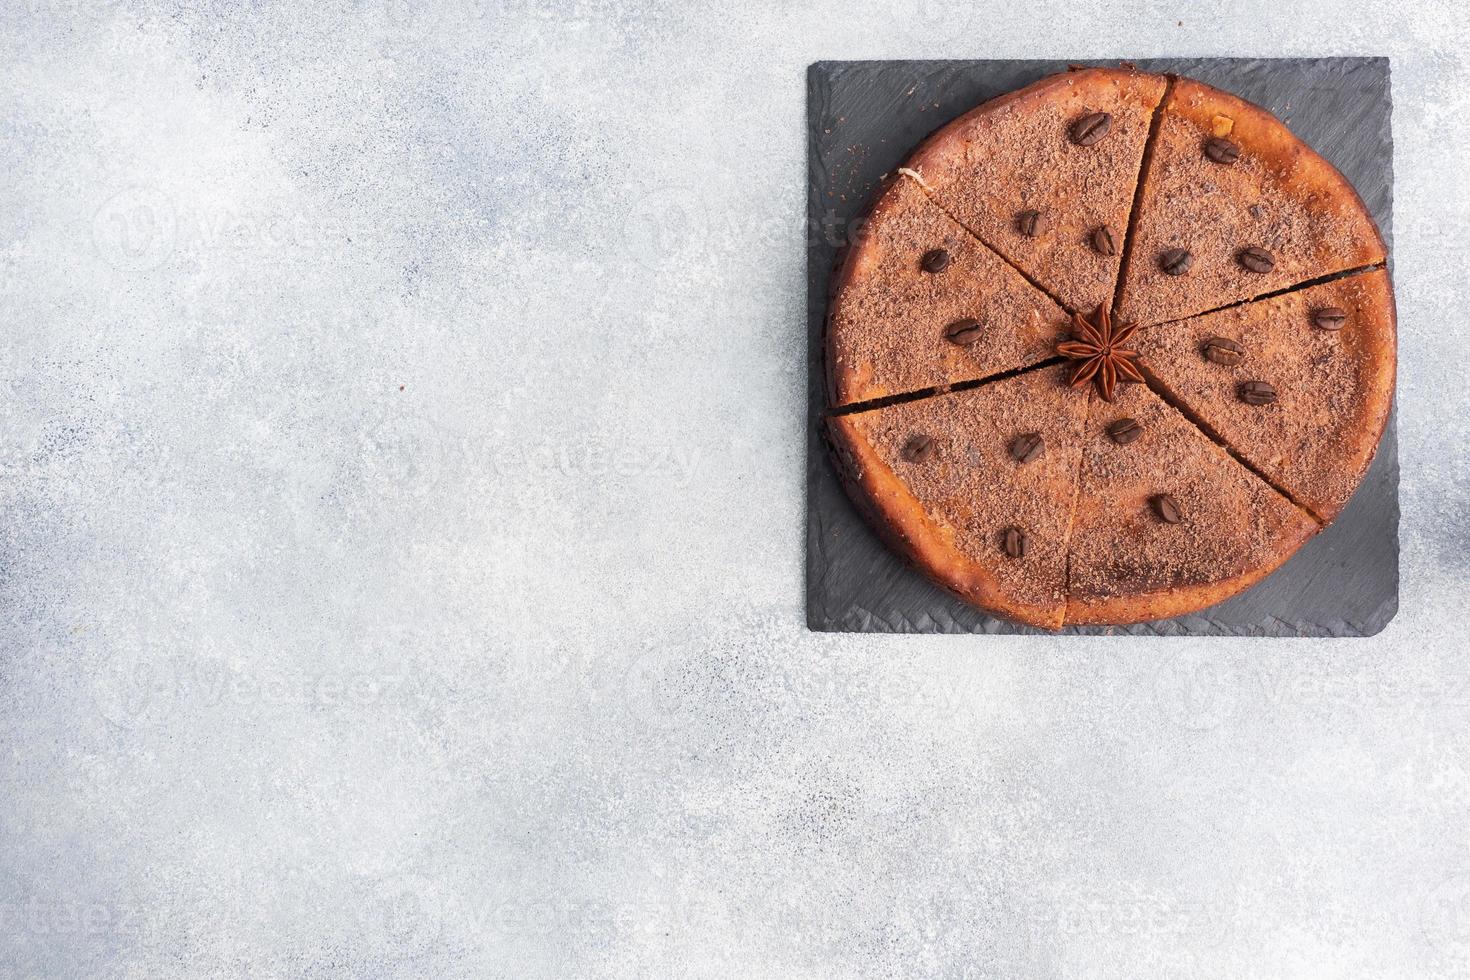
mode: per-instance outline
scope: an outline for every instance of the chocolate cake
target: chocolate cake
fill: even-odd
[[[1270,574],[1340,512],[1370,465],[1390,409],[1396,356],[1393,294],[1377,229],[1348,182],[1265,110],[1191,80],[1125,70],[1086,69],[1046,79],[972,110],[925,141],[884,187],[866,228],[836,276],[828,326],[829,437],[850,494],[890,543],[944,587],[993,614],[1052,630],[1068,623],[1122,624],[1187,614],[1227,598]]]

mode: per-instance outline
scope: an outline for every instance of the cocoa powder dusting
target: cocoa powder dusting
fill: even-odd
[[[1113,405],[1095,399],[1087,422],[1077,509],[1073,528],[1070,563],[1070,598],[1077,603],[1163,592],[1180,587],[1223,581],[1253,568],[1272,564],[1284,549],[1295,547],[1307,517],[1209,439],[1176,410],[1143,385],[1122,386]],[[1142,436],[1123,447],[1108,437],[1108,426],[1121,417],[1133,418],[1142,428]],[[1154,499],[1162,495],[1171,498],[1182,518],[1174,525],[1161,519]]]
[[[1357,487],[1372,458],[1388,407],[1394,372],[1394,333],[1392,300],[1387,272],[1376,270],[1262,301],[1143,331],[1133,342],[1147,367],[1174,396],[1253,465],[1321,518],[1328,519],[1339,511]],[[1256,378],[1271,384],[1279,396],[1273,405],[1249,405],[1236,396],[1237,385]],[[1204,357],[1203,348],[1214,337],[1239,343],[1243,351],[1237,364],[1221,364]],[[1312,312],[1328,307],[1341,307],[1348,316],[1341,330],[1325,330],[1313,325]]]
[[[1164,92],[1162,76],[1116,71],[1088,71],[1053,77],[1015,95],[1002,98],[963,117],[919,151],[908,165],[921,169],[939,204],[1073,310],[1090,311],[1111,300],[1120,257],[1102,254],[1091,246],[1090,235],[1099,226],[1125,229],[1154,108]],[[1068,130],[1078,119],[1095,112],[1108,112],[1112,122],[1106,137],[1087,147],[1074,144]],[[1015,216],[1026,209],[1048,214],[1050,229],[1033,239],[1016,233]]]
[[[973,379],[1021,367],[1049,356],[1053,342],[1065,329],[1065,313],[930,201],[914,180],[900,176],[884,194],[854,249],[852,274],[835,298],[828,339],[828,356],[838,381],[837,405]],[[958,345],[945,337],[949,326],[966,318],[978,321],[979,333],[973,341]],[[925,272],[920,266],[924,254],[943,248],[950,260],[943,272]]]
[[[1087,396],[1067,389],[1061,369],[1045,368],[976,388],[858,414],[850,418],[888,466],[918,500],[955,549],[992,573],[1012,601],[1040,608],[1060,609],[1065,600],[1065,557]],[[1009,449],[1019,434],[1037,433],[1045,443],[1045,453],[1020,464]],[[934,456],[921,464],[904,459],[903,448],[918,433],[935,439]],[[1023,559],[1008,558],[1003,549],[1003,535],[1012,526],[1025,533],[1026,549]]]
[[[1131,262],[1119,312],[1126,318],[1146,325],[1189,316],[1340,271],[1381,261],[1383,254],[1376,230],[1354,194],[1335,185],[1335,173],[1274,119],[1264,118],[1234,97],[1182,79],[1164,110],[1142,196]],[[1205,151],[1214,118],[1230,117],[1238,158],[1228,167],[1212,161]],[[1187,249],[1194,259],[1187,274],[1171,276],[1161,268],[1159,258],[1172,249]],[[1243,249],[1262,249],[1274,260],[1270,272],[1251,271],[1239,261]]]

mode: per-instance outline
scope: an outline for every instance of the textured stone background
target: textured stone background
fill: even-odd
[[[282,3],[11,0],[2,9],[0,434],[0,976],[478,976],[1427,977],[1470,973],[1470,676],[1461,624],[1470,571],[1464,366],[1470,10],[1463,3],[1087,3],[661,3],[371,0]],[[1111,56],[1385,54],[1394,58],[1397,274],[1402,330],[1403,577],[1400,616],[1377,638],[1349,642],[865,636],[808,634],[802,616],[804,67],[817,58]]]

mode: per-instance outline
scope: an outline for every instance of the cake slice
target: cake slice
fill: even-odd
[[[828,419],[831,442],[853,498],[893,547],[942,585],[993,614],[1048,629],[1061,627],[1065,605],[1065,560],[1088,395],[1068,389],[1061,368],[1047,367],[970,389]]]
[[[1148,324],[1188,317],[1342,271],[1383,262],[1386,253],[1376,226],[1356,192],[1334,167],[1290,133],[1278,119],[1258,106],[1190,79],[1179,78],[1170,90],[1149,154],[1117,311],[1123,320]]]
[[[948,212],[1074,312],[1089,313],[1113,300],[1121,254],[1152,117],[1166,87],[1165,77],[1124,69],[1086,69],[1055,75],[984,104],[955,120],[925,141],[906,164]]]
[[[885,189],[848,253],[836,279],[827,337],[827,366],[830,398],[834,407],[979,378],[1025,366],[1050,356],[1053,340],[1064,331],[1066,316],[1053,300],[1032,285],[929,200],[914,180],[900,176]]]
[[[1094,398],[1086,428],[1079,489],[1068,558],[1068,601],[1064,621],[1079,624],[1121,624],[1172,617],[1222,601],[1270,574],[1319,528],[1314,520],[1230,456],[1175,409],[1143,385],[1121,385],[1112,405]]]
[[[1376,270],[1144,331],[1133,340],[1147,370],[1175,400],[1265,476],[1325,522],[1335,517],[1359,484],[1373,458],[1390,410],[1395,372],[1395,316],[1391,286],[1386,271]]]

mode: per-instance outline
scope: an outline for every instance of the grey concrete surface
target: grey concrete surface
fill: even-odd
[[[875,4],[330,0],[315,3],[14,0],[4,5],[0,206],[0,975],[23,977],[467,976],[1422,977],[1470,973],[1470,680],[1463,621],[1467,582],[1465,302],[1469,9],[1456,1],[1019,4],[891,0]],[[1037,57],[1380,54],[1393,58],[1403,528],[1401,612],[1379,637],[1354,641],[812,635],[802,620],[804,67],[817,58]]]

